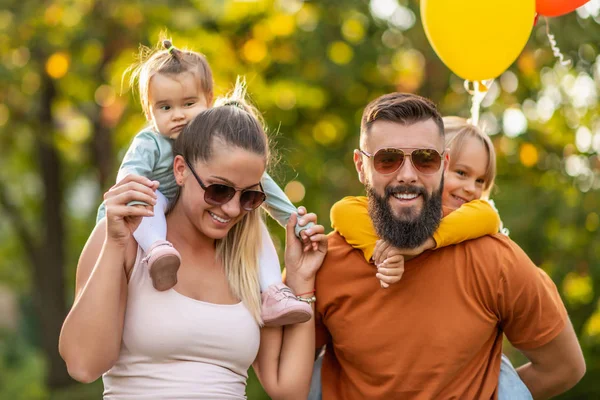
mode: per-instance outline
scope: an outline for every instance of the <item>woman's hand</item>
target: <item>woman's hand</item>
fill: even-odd
[[[303,205],[298,208],[298,225],[304,227],[312,223],[316,223],[317,218],[315,213],[311,213],[309,217],[305,218],[303,217],[307,214],[307,210]],[[318,242],[312,242],[310,238],[313,231],[308,229],[303,229],[300,233],[300,237],[302,241],[305,250],[308,250],[309,246],[313,248],[316,252],[318,248]]]
[[[287,270],[286,281],[287,284],[295,293],[309,291],[314,289],[314,280],[316,273],[321,265],[327,251],[327,237],[324,233],[324,227],[321,225],[315,225],[306,230],[308,244],[305,244],[295,236],[294,230],[298,216],[294,213],[290,218],[286,227],[286,241],[285,258],[286,272]],[[313,212],[302,216],[306,221],[316,223],[317,218]]]
[[[141,222],[142,217],[153,216],[153,207],[156,203],[157,199],[155,192],[158,187],[159,183],[142,176],[130,174],[124,178],[108,190],[104,196],[106,212],[106,217],[107,229],[106,238],[120,245],[126,246],[129,241],[132,234],[137,228]],[[142,205],[127,205],[133,201],[138,201],[150,204],[146,206]]]

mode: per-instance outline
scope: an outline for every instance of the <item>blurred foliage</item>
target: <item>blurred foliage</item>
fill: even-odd
[[[246,75],[252,99],[263,113],[273,139],[279,162],[271,165],[276,178],[292,200],[319,214],[322,223],[328,224],[330,205],[345,195],[363,193],[352,162],[362,108],[377,95],[396,90],[414,92],[433,99],[445,115],[469,116],[470,99],[459,79],[449,73],[428,44],[420,23],[417,0],[325,0],[317,2],[294,0],[192,0],[119,1],[111,0],[3,0],[0,18],[0,195],[11,198],[16,210],[0,207],[0,281],[12,288],[17,296],[26,298],[33,293],[33,271],[21,236],[14,233],[19,225],[39,238],[45,195],[36,144],[45,139],[58,153],[65,233],[67,299],[72,299],[76,260],[92,228],[102,192],[112,184],[122,154],[144,121],[137,98],[122,83],[122,73],[133,60],[139,44],[154,46],[162,30],[167,29],[177,47],[191,47],[206,54],[214,72],[218,95],[229,90],[238,74]],[[546,34],[546,21],[539,20],[522,55],[493,85],[483,103],[482,119],[498,151],[498,188],[493,197],[514,240],[554,279],[564,299],[586,355],[588,371],[581,384],[560,398],[600,398],[600,389],[594,382],[600,375],[600,266],[599,217],[600,123],[598,95],[600,88],[600,0],[593,0],[572,14],[547,20],[560,48],[573,65],[563,66],[554,58]],[[44,385],[44,356],[31,329],[36,323],[35,313],[24,312],[19,330],[2,334],[0,344],[0,399],[98,398],[102,384],[69,387],[52,393]],[[47,94],[51,94],[51,123],[43,126],[38,116]],[[248,388],[249,399],[267,398],[253,377]],[[278,244],[283,241],[283,230],[269,222]],[[40,131],[53,133],[41,138]],[[49,81],[54,91],[46,91]]]

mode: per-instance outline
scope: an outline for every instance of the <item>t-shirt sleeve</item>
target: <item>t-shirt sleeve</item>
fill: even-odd
[[[506,238],[509,248],[502,260],[498,296],[498,305],[501,326],[508,339],[516,348],[525,350],[538,348],[548,343],[560,333],[568,321],[567,313],[556,286],[548,275],[541,269],[535,266],[526,254],[513,242]]]
[[[362,251],[367,262],[371,260],[378,238],[371,219],[368,213],[368,201],[366,197],[362,196],[348,196],[334,204],[330,212],[330,217],[333,229],[346,239],[347,243],[353,247]]]
[[[136,135],[126,153],[121,164],[117,177],[117,183],[129,174],[141,175],[150,179],[154,179],[154,171],[160,157],[160,149],[153,132],[147,131],[143,131]]]
[[[315,308],[315,349],[319,349],[328,344],[332,342],[330,334],[323,322],[321,315],[320,315]]]
[[[438,228],[433,236],[436,243],[436,249],[468,240],[475,239],[489,234],[493,234],[498,232],[500,228],[500,217],[491,204],[484,200],[474,200],[464,204],[456,210],[450,213],[442,219]]]

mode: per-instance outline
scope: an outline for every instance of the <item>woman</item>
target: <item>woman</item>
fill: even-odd
[[[268,161],[268,140],[259,122],[240,97],[201,113],[191,121],[175,142],[173,171],[179,190],[167,216],[168,239],[180,252],[182,261],[175,287],[163,292],[154,290],[144,262],[144,254],[132,236],[142,217],[152,215],[152,208],[126,206],[133,200],[155,205],[157,183],[142,177],[129,175],[105,193],[106,219],[96,227],[82,253],[77,270],[75,302],[63,326],[59,347],[71,375],[81,382],[91,382],[103,374],[106,399],[244,399],[248,368],[252,365],[267,393],[273,398],[307,398],[314,353],[314,320],[281,328],[260,328],[260,293],[258,279],[258,259],[261,243],[259,206],[265,199],[260,182]],[[287,226],[285,262],[288,271],[287,284],[298,296],[284,290],[278,295],[313,303],[314,276],[326,253],[327,244],[323,226],[317,225],[310,228],[308,243],[304,244],[293,235],[297,216],[293,215]],[[317,216],[310,214],[301,218],[315,222]]]

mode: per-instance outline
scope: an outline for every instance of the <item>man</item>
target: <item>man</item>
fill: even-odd
[[[371,265],[336,232],[329,237],[329,252],[316,278],[317,348],[327,345],[322,368],[322,399],[496,399],[503,334],[531,361],[517,371],[534,398],[546,398],[566,391],[580,380],[585,372],[585,365],[579,344],[555,286],[547,275],[533,264],[520,248],[503,234],[488,236],[423,254],[406,262],[402,281],[382,290]],[[392,243],[402,242],[403,235],[412,235],[406,242],[416,247],[434,232],[440,221],[443,178],[449,159],[444,150],[443,122],[439,113],[430,101],[415,95],[392,93],[373,100],[364,111],[361,124],[360,149],[354,152],[354,160],[360,181],[365,185],[369,199],[369,211],[378,235]],[[406,155],[399,165],[380,159],[374,163],[373,156],[379,149],[401,149]],[[426,165],[413,155],[424,149],[430,156]]]

